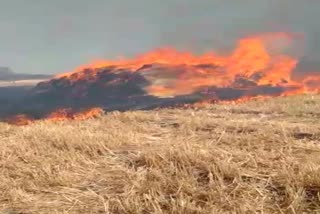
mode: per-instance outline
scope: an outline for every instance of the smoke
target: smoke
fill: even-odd
[[[304,64],[311,61],[320,61],[320,26],[317,22],[319,17],[318,10],[320,7],[320,2],[316,0],[309,0],[305,1],[295,0],[267,0],[219,1],[190,1],[176,1],[167,13],[166,21],[173,23],[168,25],[168,30],[161,32],[161,44],[169,44],[180,49],[186,49],[198,52],[205,52],[215,48],[226,52],[233,48],[238,38],[246,37],[247,35],[258,34],[262,32],[289,32],[296,33],[304,36],[297,40],[294,48],[290,50],[293,55],[299,57]]]
[[[2,45],[0,63],[12,65],[21,68],[14,70],[53,73],[60,73],[96,59],[113,59],[119,56],[131,57],[157,48],[170,47],[185,51],[181,54],[171,53],[160,59],[151,54],[147,63],[141,63],[140,59],[127,62],[95,67],[80,70],[78,74],[63,77],[39,84],[29,95],[21,87],[20,92],[4,91],[9,97],[22,96],[19,102],[7,108],[13,115],[29,111],[43,117],[54,110],[67,107],[77,108],[98,106],[109,109],[125,109],[148,108],[199,101],[212,94],[219,100],[243,98],[247,96],[266,95],[282,95],[289,91],[297,92],[288,83],[297,59],[299,63],[293,76],[300,80],[298,88],[304,91],[304,86],[319,90],[320,36],[320,26],[318,20],[319,0],[243,0],[239,1],[229,0],[140,0],[136,1],[118,0],[94,0],[89,3],[85,0],[53,1],[45,0],[33,5],[16,0],[12,0],[0,9],[0,16],[2,31]],[[245,45],[233,52],[238,39],[259,35],[265,32],[288,32],[293,39],[289,46],[286,39],[270,45],[268,51],[254,39],[249,46]],[[208,55],[198,58],[190,57],[213,50],[224,59],[217,58],[208,64]],[[134,67],[127,66],[135,63]]]
[[[320,25],[318,24],[320,1],[316,0],[243,0],[239,1],[231,0],[138,0],[134,1],[122,0],[93,0],[89,2],[85,0],[44,0],[33,4],[26,1],[12,0],[5,1],[0,9],[0,18],[1,36],[0,65],[8,65],[18,72],[49,73],[65,72],[80,64],[96,58],[111,59],[120,55],[129,57],[156,48],[166,46],[172,46],[182,50],[187,49],[196,53],[204,52],[212,49],[227,51],[234,47],[237,39],[262,32],[296,32],[304,34],[304,45],[299,54],[305,61],[318,61],[320,57]]]
[[[100,115],[104,109],[108,111],[119,110],[149,109],[197,103],[205,101],[246,100],[251,97],[266,97],[296,94],[312,91],[319,91],[320,77],[310,75],[297,81],[291,81],[291,72],[297,61],[289,56],[279,55],[270,55],[267,51],[266,45],[270,39],[292,36],[282,33],[278,34],[267,34],[256,37],[251,37],[240,40],[238,46],[230,56],[224,57],[213,55],[194,56],[190,53],[178,52],[172,49],[155,51],[141,56],[139,58],[112,62],[100,62],[70,73],[63,74],[48,81],[41,82],[27,94],[20,93],[21,97],[16,101],[12,100],[0,111],[0,120],[19,125],[25,125],[35,120],[50,120],[59,121],[69,119],[85,119]]]

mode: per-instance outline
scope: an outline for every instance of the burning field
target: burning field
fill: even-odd
[[[212,52],[200,55],[177,51],[171,48],[159,49],[132,59],[122,59],[111,61],[98,61],[80,67],[72,72],[61,74],[47,81],[42,82],[18,95],[0,103],[1,168],[0,181],[0,213],[200,213],[319,213],[320,209],[320,111],[320,73],[316,70],[299,70],[299,59],[290,48],[298,38],[294,35],[283,33],[271,33],[242,38],[231,53],[221,54]]]
[[[14,124],[28,124],[35,120],[55,120],[84,119],[98,116],[104,111],[150,109],[173,106],[190,106],[208,103],[225,102],[239,102],[257,98],[294,95],[309,93],[318,93],[320,89],[320,73],[316,71],[310,72],[296,70],[300,60],[288,51],[299,37],[286,33],[268,33],[244,38],[239,40],[234,50],[224,55],[212,52],[197,56],[187,52],[180,52],[171,48],[164,48],[129,59],[122,59],[111,61],[96,61],[90,64],[82,66],[72,72],[61,74],[48,81],[42,82],[32,89],[29,94],[21,100],[10,103],[5,110],[1,111],[2,120]]]

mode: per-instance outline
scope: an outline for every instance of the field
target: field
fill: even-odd
[[[113,112],[96,119],[56,123],[45,121],[21,127],[0,123],[0,170],[0,212],[9,214],[22,213],[186,213],[320,213],[320,95],[306,95],[257,101],[234,105],[225,104],[185,109],[165,109],[149,111]]]
[[[30,86],[34,86],[40,82],[45,81],[44,79],[38,79],[40,80],[33,79],[27,80],[28,79],[24,80],[8,81],[0,81],[0,87],[17,87]]]

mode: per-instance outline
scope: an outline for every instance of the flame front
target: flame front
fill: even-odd
[[[219,55],[212,52],[197,56],[187,52],[179,52],[171,48],[159,49],[132,59],[125,60],[107,61],[100,60],[78,68],[73,72],[65,73],[57,76],[56,78],[66,78],[73,82],[88,78],[88,76],[94,77],[100,68],[113,66],[119,69],[125,69],[134,72],[139,72],[144,65],[165,65],[169,70],[173,70],[171,78],[161,74],[162,71],[156,72],[154,68],[150,69],[150,73],[144,72],[143,74],[151,83],[145,89],[148,94],[160,97],[167,97],[188,94],[192,93],[200,88],[213,86],[220,87],[231,86],[237,77],[250,78],[259,73],[260,77],[254,81],[259,85],[293,85],[300,88],[306,88],[303,82],[298,82],[291,79],[292,73],[298,63],[298,59],[290,56],[279,54],[281,48],[286,47],[278,47],[276,51],[267,49],[273,45],[280,41],[284,41],[285,46],[290,44],[295,36],[284,33],[270,33],[246,38],[240,40],[236,48],[231,54],[224,56]],[[83,72],[84,69],[91,69],[90,73]],[[184,72],[177,72],[177,70],[184,70]],[[212,65],[206,67],[200,65]],[[174,73],[180,73],[175,76]]]
[[[97,107],[93,108],[91,108],[80,111],[75,111],[69,108],[66,108],[58,109],[52,112],[45,117],[41,119],[37,120],[29,115],[23,114],[16,115],[7,119],[6,120],[7,123],[16,125],[21,126],[28,125],[34,122],[35,121],[50,121],[57,122],[73,120],[86,120],[92,118],[96,118],[100,116],[104,113],[104,109]]]
[[[95,108],[91,108],[80,111],[73,111],[72,109],[68,108],[59,109],[53,112],[46,116],[44,120],[57,121],[76,120],[84,120],[98,117],[103,114],[104,110],[98,107],[93,107]]]
[[[122,59],[110,61],[100,60],[81,66],[74,71],[57,75],[54,79],[47,82],[48,90],[56,90],[56,85],[62,85],[66,84],[69,88],[64,92],[76,99],[88,96],[88,85],[92,84],[100,87],[99,95],[104,86],[112,90],[118,90],[110,97],[115,98],[119,92],[124,93],[119,85],[124,84],[128,81],[133,81],[131,77],[138,73],[148,84],[142,84],[141,89],[145,92],[144,96],[150,96],[160,98],[173,98],[184,95],[191,95],[198,92],[210,94],[215,98],[214,90],[224,88],[240,90],[242,94],[233,101],[225,101],[217,99],[223,103],[236,103],[249,100],[254,97],[261,99],[274,96],[285,96],[310,92],[320,92],[320,72],[293,80],[293,73],[300,60],[284,53],[294,41],[295,36],[287,33],[268,33],[244,38],[238,41],[236,48],[228,54],[220,55],[213,51],[198,56],[188,52],[181,52],[171,48],[162,48],[136,57],[132,59]],[[45,120],[62,121],[69,119],[84,119],[100,115],[102,111],[99,107],[80,112],[74,112],[70,109],[62,108],[47,115]],[[282,88],[277,94],[260,93],[253,91],[258,87],[267,87]],[[116,75],[124,71],[129,74],[114,79],[104,76],[106,70]],[[20,125],[32,120],[26,116],[21,116],[14,119]],[[199,106],[211,101],[203,99],[198,102]],[[128,95],[126,99],[132,97]]]

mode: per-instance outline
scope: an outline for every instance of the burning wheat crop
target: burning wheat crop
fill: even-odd
[[[136,57],[132,59],[125,59],[110,61],[99,60],[80,67],[72,72],[60,74],[48,81],[39,83],[24,100],[24,107],[13,107],[8,114],[6,121],[15,124],[26,124],[35,120],[50,120],[57,121],[73,119],[84,119],[94,117],[101,114],[105,110],[109,111],[116,110],[148,109],[166,106],[171,106],[185,104],[197,104],[202,105],[206,103],[232,101],[239,102],[249,100],[253,97],[266,98],[264,97],[285,96],[306,93],[320,93],[320,74],[318,73],[300,75],[298,78],[294,76],[299,59],[286,53],[286,49],[296,40],[295,36],[287,33],[268,33],[244,38],[239,40],[235,49],[228,54],[223,55],[213,52],[197,55],[187,52],[180,52],[172,48],[162,48]]]

